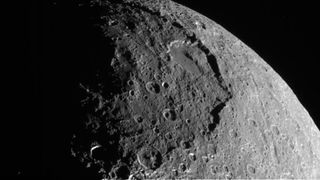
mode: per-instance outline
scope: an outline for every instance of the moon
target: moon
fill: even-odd
[[[72,137],[72,155],[88,168],[94,168],[102,179],[171,179],[175,178],[216,179],[277,178],[320,179],[320,132],[311,117],[287,84],[257,53],[220,25],[191,9],[172,1],[142,0],[127,0],[115,1],[108,0],[94,2],[94,6],[101,10],[101,21],[99,25],[109,46],[106,50],[106,58],[96,70],[94,82],[81,82],[78,89],[84,94],[80,101],[84,115],[82,120],[83,128]]]

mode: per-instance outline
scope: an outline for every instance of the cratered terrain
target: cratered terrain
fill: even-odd
[[[245,44],[218,24],[204,16],[188,8],[168,0],[133,0],[109,1],[93,1],[93,6],[98,6],[102,13],[100,27],[110,45],[105,51],[108,55],[104,62],[100,62],[101,66],[96,69],[95,79],[90,82],[81,82],[80,89],[83,94],[81,99],[83,128],[74,134],[71,144],[72,155],[87,167],[92,169],[103,178],[112,179],[170,179],[177,178],[203,179],[284,178],[320,178],[320,132],[308,113],[285,82],[264,60]]]

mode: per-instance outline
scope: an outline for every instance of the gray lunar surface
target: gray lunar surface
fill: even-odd
[[[308,113],[288,86],[274,70],[256,53],[233,35],[215,22],[188,8],[171,1],[149,0],[106,1],[95,1],[94,5],[102,9],[101,28],[106,38],[111,44],[107,50],[108,56],[97,71],[94,88],[89,84],[81,83],[80,88],[84,95],[81,103],[83,110],[83,129],[75,134],[72,141],[72,155],[87,167],[92,169],[104,179],[150,179],[154,178],[167,179],[179,178],[202,179],[292,178],[320,179],[320,132]]]

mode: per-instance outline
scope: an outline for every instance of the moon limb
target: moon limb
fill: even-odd
[[[135,1],[127,0],[116,3],[120,8],[116,10],[111,1],[105,1],[111,6],[101,6],[108,11],[117,11],[109,17],[110,23],[115,21],[112,17],[117,17],[118,24],[114,26],[108,26],[104,29],[107,37],[119,37],[116,41],[119,56],[112,65],[115,72],[120,78],[119,84],[128,79],[135,82],[131,91],[136,95],[127,102],[121,100],[123,95],[118,91],[119,95],[109,99],[111,103],[105,107],[106,114],[111,114],[106,119],[108,127],[106,134],[111,137],[104,146],[111,147],[118,151],[108,166],[102,165],[106,170],[119,169],[119,160],[124,162],[132,168],[129,175],[136,174],[140,177],[153,178],[187,177],[202,178],[251,178],[319,178],[320,134],[312,119],[289,87],[273,69],[260,57],[252,50],[222,27],[211,20],[190,9],[170,1]],[[190,59],[186,59],[182,51],[177,51],[178,63],[182,64],[182,68],[167,65],[166,57],[170,51],[164,47],[171,47],[172,43],[181,39],[196,42],[194,47],[187,44],[183,48],[192,48],[202,53],[206,60],[200,65],[195,63]],[[145,173],[139,170],[139,159],[131,158],[130,153],[137,153],[142,147],[150,147],[158,150],[163,157],[169,155],[168,161],[164,158],[162,165]],[[143,85],[153,77],[155,71],[163,74],[158,83],[169,82],[170,89],[160,88],[158,96],[145,96],[147,100],[141,98],[140,94],[144,94],[145,90]],[[183,105],[184,110],[176,115],[175,121],[167,121],[161,117],[164,109],[169,109],[179,103]],[[209,154],[216,154],[204,162],[198,160],[194,162],[184,161],[185,151],[190,151],[198,157],[205,157]],[[173,140],[192,144],[189,148],[182,148],[180,144],[162,139],[161,135],[169,132],[174,132]],[[168,175],[169,169],[178,169],[182,161],[189,167],[194,167],[197,171],[187,171]],[[131,121],[126,124],[117,123],[137,115],[145,117],[143,123],[138,125]],[[126,19],[128,11],[133,13],[136,18],[140,18],[140,22],[130,19]],[[182,122],[188,118],[194,119],[189,126]],[[154,125],[159,129],[160,136],[153,134]],[[136,74],[136,66],[138,59],[141,64]],[[214,163],[215,173],[208,170]],[[195,79],[188,71],[198,75],[203,73]],[[161,57],[160,52],[166,52],[165,57]],[[205,148],[210,141],[212,148]],[[138,145],[130,143],[134,139]],[[268,129],[275,130],[266,133]],[[115,143],[112,138],[119,140]],[[142,27],[137,26],[142,22]],[[247,169],[241,169],[242,165]]]

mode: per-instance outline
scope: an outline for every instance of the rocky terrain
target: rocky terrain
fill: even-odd
[[[142,179],[159,178],[163,179],[183,178],[206,179],[225,178],[229,179],[252,178],[320,178],[320,132],[309,115],[288,86],[273,69],[252,50],[242,42],[215,22],[192,10],[171,1],[149,0],[125,0],[117,1],[108,0],[104,1],[93,1],[92,6],[99,7],[101,14],[101,29],[110,45],[106,50],[106,59],[97,66],[95,78],[81,83],[79,88],[83,95],[81,99],[83,128],[73,135],[71,154],[89,168],[95,169],[101,178],[114,179]]]

